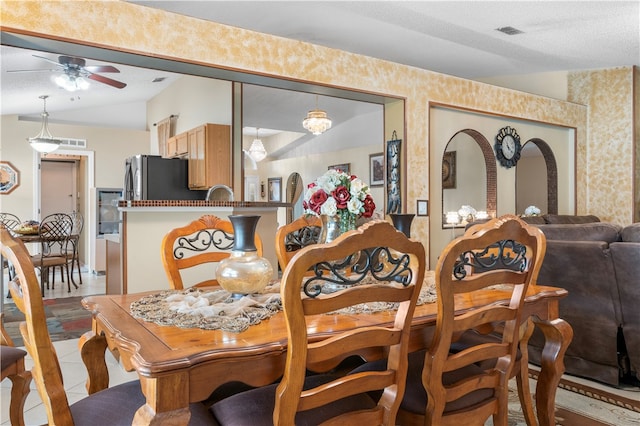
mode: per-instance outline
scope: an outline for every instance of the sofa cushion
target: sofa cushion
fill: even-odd
[[[623,228],[621,232],[621,237],[622,241],[627,242],[640,242],[640,222],[634,223]]]
[[[521,219],[525,222],[529,224],[534,224],[538,225],[539,224],[545,224],[546,222],[543,216],[522,216]]]
[[[593,215],[580,215],[582,216],[574,215],[564,215],[550,214],[546,214],[542,216],[547,224],[582,224],[587,223],[600,222],[600,220],[597,216]]]
[[[596,223],[576,224],[557,224],[537,225],[543,232],[548,240],[586,241],[604,241],[609,243],[613,242],[620,241],[620,235],[621,227],[615,224],[602,222],[594,222]]]

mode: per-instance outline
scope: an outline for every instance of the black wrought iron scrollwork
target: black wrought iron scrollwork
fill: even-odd
[[[177,239],[173,254],[176,259],[183,259],[189,252],[194,253],[206,251],[213,247],[223,251],[229,250],[233,247],[234,239],[234,235],[218,229],[208,230],[199,230],[195,235],[182,237]]]
[[[410,256],[406,254],[397,252],[386,247],[374,247],[352,254],[338,261],[317,263],[311,269],[314,275],[304,280],[303,289],[306,295],[310,297],[316,297],[322,293],[325,286],[332,285],[344,288],[376,282],[396,282],[408,287],[412,279],[412,271],[410,267]]]
[[[309,245],[318,243],[321,231],[321,227],[315,226],[305,226],[286,235],[285,240],[285,247],[287,252],[293,252]]]
[[[505,269],[523,272],[527,269],[526,246],[512,240],[502,240],[488,246],[481,251],[468,251],[460,254],[459,260],[454,266],[453,274],[456,279],[461,280],[467,275],[468,271],[472,271],[476,273],[499,269]]]

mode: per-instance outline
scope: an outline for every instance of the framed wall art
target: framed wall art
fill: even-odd
[[[335,170],[339,170],[345,173],[350,175],[350,163],[343,163],[345,164],[340,164],[332,165],[328,166],[328,170],[335,169]]]
[[[387,141],[386,146],[386,157],[387,163],[386,170],[387,178],[386,182],[387,204],[386,214],[397,213],[402,213],[402,207],[401,168],[401,140],[397,138],[397,132],[393,131],[392,136],[392,140]]]
[[[281,197],[282,177],[276,178],[268,178],[268,202],[281,202]]]
[[[442,168],[442,189],[452,189],[456,188],[456,151],[449,151],[444,153],[443,157]]]
[[[380,152],[382,153],[370,154],[370,161],[369,168],[370,166],[369,187],[375,187],[382,186],[384,183],[384,153]]]
[[[0,195],[4,194],[8,194],[14,190],[19,186],[19,171],[9,162],[4,161],[0,161]]]
[[[417,200],[417,216],[428,216],[428,200]]]

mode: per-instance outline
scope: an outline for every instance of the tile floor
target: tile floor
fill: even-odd
[[[77,347],[78,339],[55,342],[54,343],[60,363],[68,399],[71,404],[87,396],[85,385],[87,374]],[[57,277],[55,289],[45,290],[45,298],[57,298],[101,294],[105,294],[105,276],[86,273],[82,273],[83,284],[69,293],[64,282],[63,286]],[[32,380],[31,391],[25,403],[25,424],[29,426],[47,424],[46,412],[39,395]],[[110,384],[113,385],[137,379],[136,372],[127,373],[110,354],[106,358],[109,371]],[[8,378],[0,383],[0,426],[10,425],[9,416],[9,407],[11,382]],[[26,366],[29,370],[33,365],[31,358],[27,355]],[[13,301],[4,294],[3,298],[4,304],[13,304]],[[7,283],[7,278],[5,274],[5,283]]]

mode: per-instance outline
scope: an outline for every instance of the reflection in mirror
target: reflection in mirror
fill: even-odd
[[[521,157],[516,166],[516,210],[517,214],[523,214],[528,206],[535,206],[539,208],[542,214],[548,213],[548,184],[547,167],[544,156],[539,148],[535,143],[528,141],[523,146]]]
[[[457,212],[464,206],[470,206],[477,211],[487,211],[487,171],[483,152],[474,138],[463,132],[459,132],[448,143],[443,154],[442,193],[442,229],[452,228],[451,218],[447,224],[447,212]],[[454,226],[463,227],[466,223],[464,218],[460,218],[460,222]]]
[[[303,197],[301,196],[303,191],[303,183],[302,178],[299,173],[295,172],[288,177],[286,185],[286,202],[291,203],[293,207],[287,209],[287,223],[291,223],[296,218],[302,216],[303,210],[302,205]]]

